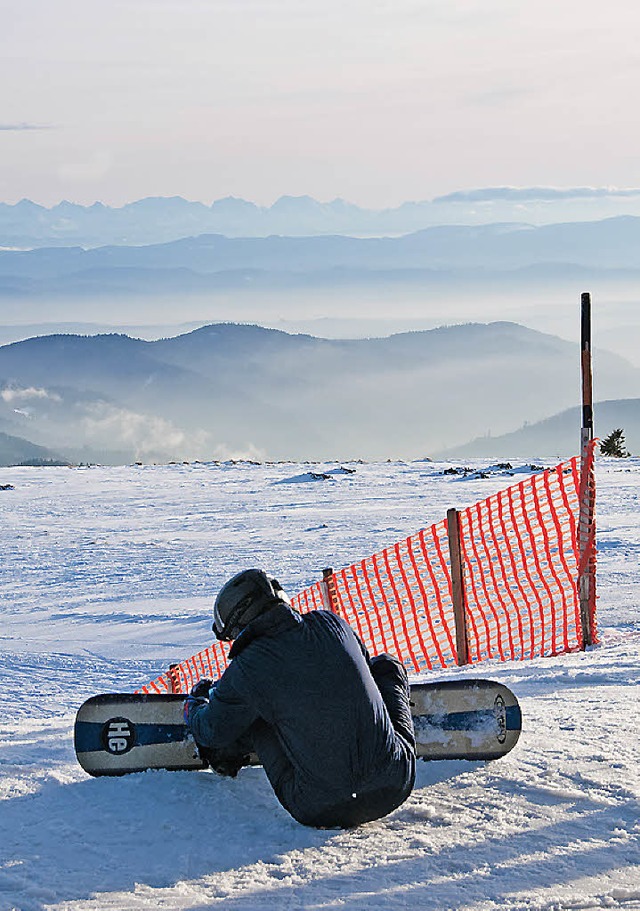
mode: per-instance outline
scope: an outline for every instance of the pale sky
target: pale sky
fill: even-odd
[[[63,200],[118,205],[147,196],[180,196],[208,203],[230,194],[268,205],[283,194],[307,194],[324,201],[339,197],[374,208],[430,198],[456,190],[492,186],[640,186],[640,6],[628,0],[325,0],[33,0],[0,0],[0,201],[14,203],[25,196],[47,206]]]

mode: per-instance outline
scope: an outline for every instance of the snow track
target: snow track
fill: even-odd
[[[71,738],[75,709],[88,695],[105,690],[131,690],[210,640],[210,597],[228,576],[247,565],[268,564],[291,592],[316,579],[324,565],[342,566],[444,516],[447,507],[467,505],[518,479],[494,471],[488,479],[443,477],[442,466],[426,463],[355,465],[356,473],[292,484],[276,483],[336,466],[276,465],[201,465],[113,469],[1,469],[0,480],[16,489],[0,493],[2,612],[0,649],[0,911],[80,911],[176,909],[360,911],[400,909],[486,911],[564,911],[601,908],[640,909],[639,721],[640,635],[638,580],[640,461],[598,462],[599,618],[603,644],[585,653],[443,673],[494,677],[514,689],[523,709],[524,731],[512,754],[494,763],[420,763],[416,788],[408,803],[385,819],[348,832],[307,830],[280,809],[260,768],[248,768],[232,781],[207,773],[148,772],[119,779],[89,779],[75,762]]]

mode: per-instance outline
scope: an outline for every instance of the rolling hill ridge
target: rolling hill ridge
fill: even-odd
[[[0,347],[0,430],[54,450],[72,460],[114,462],[179,458],[342,459],[421,458],[487,435],[500,436],[527,422],[534,423],[574,405],[578,392],[578,348],[569,342],[507,322],[455,326],[372,339],[330,340],[237,324],[213,324],[186,334],[151,342],[116,334],[92,336],[50,335]],[[640,371],[614,355],[597,351],[598,391],[609,399],[640,395]]]

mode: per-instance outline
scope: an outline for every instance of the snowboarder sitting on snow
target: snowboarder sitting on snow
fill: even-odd
[[[222,588],[215,602],[213,630],[219,640],[234,640],[228,668],[215,684],[207,679],[199,681],[185,703],[185,720],[197,743],[212,769],[233,776],[255,751],[282,806],[301,824],[317,827],[350,827],[382,817],[402,804],[411,792],[415,777],[415,743],[406,670],[395,658],[384,654],[371,659],[362,643],[346,622],[332,613],[320,610],[301,615],[293,609],[279,583],[261,570],[251,568],[236,575]]]

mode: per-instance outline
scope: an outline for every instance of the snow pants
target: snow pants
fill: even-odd
[[[277,797],[282,806],[301,824],[319,828],[348,828],[385,816],[403,803],[411,792],[415,778],[415,738],[410,707],[410,691],[405,668],[392,656],[382,654],[371,659],[370,668],[390,717],[395,735],[395,742],[388,756],[382,757],[375,776],[365,781],[362,788],[345,800],[327,805],[327,796],[301,783],[300,776],[290,758],[285,752],[274,728],[262,720],[258,720],[236,746],[224,752],[236,769],[243,765],[242,756],[250,752],[257,753]]]

